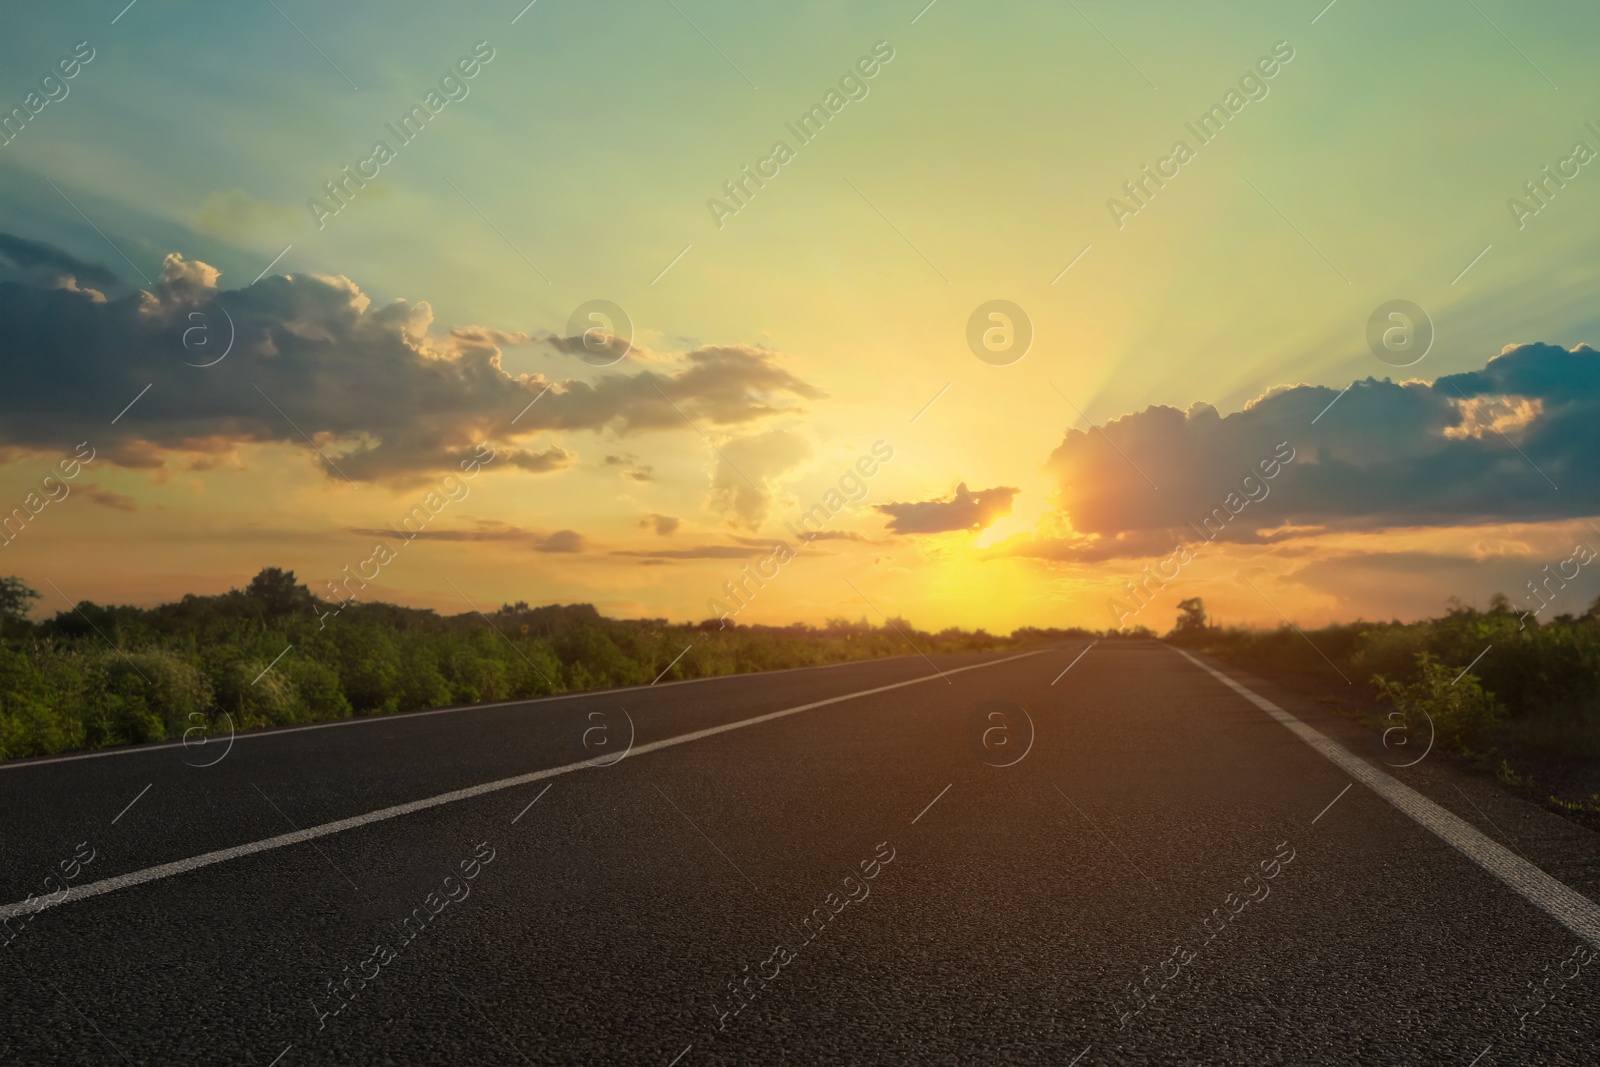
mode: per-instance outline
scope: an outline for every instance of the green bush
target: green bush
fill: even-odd
[[[1390,701],[1408,717],[1418,712],[1425,713],[1432,722],[1437,743],[1449,749],[1464,753],[1503,717],[1504,708],[1494,696],[1484,690],[1474,675],[1463,672],[1464,667],[1448,667],[1428,652],[1416,653],[1416,678],[1404,683],[1378,674],[1373,681],[1381,697]]]

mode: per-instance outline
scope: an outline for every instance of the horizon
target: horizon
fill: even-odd
[[[1520,15],[1525,41],[1494,13],[1437,4],[1390,12],[1249,4],[1203,15],[1169,3],[1159,22],[1095,5],[1030,16],[950,5],[842,12],[826,26],[795,11],[697,13],[641,6],[630,19],[556,5],[378,21],[287,6],[195,13],[148,1],[106,18],[88,3],[31,14],[1,44],[0,98],[18,103],[0,146],[0,304],[16,355],[0,388],[1,571],[29,578],[51,612],[82,599],[145,605],[237,587],[267,558],[317,587],[361,566],[385,601],[449,612],[479,601],[591,602],[610,617],[818,622],[839,614],[917,618],[932,627],[1171,625],[1189,595],[1242,626],[1319,625],[1360,617],[1423,619],[1500,592],[1531,608],[1544,573],[1593,534],[1590,411],[1600,405],[1589,159],[1600,147],[1600,110],[1583,104],[1580,41],[1600,16],[1573,4]],[[559,41],[611,40],[606,92],[583,93],[588,64]],[[962,61],[969,46],[1003,48],[1015,61],[985,72]],[[1463,113],[1522,115],[1453,139]],[[184,48],[196,33],[231,42],[227,61]],[[1600,582],[1584,568],[1562,599],[1587,605]],[[195,150],[225,120],[231,151]],[[503,145],[545,144],[504,167]],[[59,465],[93,452],[74,480]]]

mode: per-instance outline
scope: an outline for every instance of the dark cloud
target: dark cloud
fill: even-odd
[[[1012,501],[1019,489],[1011,487],[998,487],[972,492],[964,482],[958,485],[951,499],[914,502],[893,502],[874,506],[877,511],[890,516],[889,532],[899,534],[928,534],[958,530],[979,530],[987,528],[998,518],[1010,513]]]
[[[1220,539],[1260,543],[1282,541],[1325,531],[1543,521],[1591,514],[1600,486],[1600,353],[1583,344],[1570,351],[1543,343],[1508,347],[1481,370],[1401,383],[1368,377],[1341,395],[1333,388],[1303,385],[1275,388],[1237,412],[1223,416],[1207,403],[1185,411],[1159,406],[1119,418],[1089,432],[1070,430],[1048,462],[1059,482],[1061,509],[1073,532],[1060,538],[1033,540],[1007,549],[1016,554],[1086,560],[1168,553],[1178,539],[1197,540],[1196,526],[1220,508],[1229,517]],[[1294,456],[1271,480],[1262,476],[1276,454]]]
[[[133,497],[100,488],[97,484],[90,483],[81,487],[81,491],[85,492],[89,499],[100,505],[119,510],[132,511],[138,510],[137,502]]]
[[[116,275],[103,266],[86,263],[53,246],[29,240],[6,233],[0,233],[0,254],[28,277],[37,282],[49,284],[67,277],[75,278],[79,282],[108,287],[118,282]]]
[[[568,529],[546,532],[527,529],[497,520],[474,519],[472,529],[424,530],[404,535],[407,540],[413,539],[460,542],[504,542],[524,545],[537,553],[576,553],[584,550],[585,543],[581,533]],[[397,536],[396,530],[381,528],[352,528],[349,533],[393,539]]]
[[[0,375],[0,445],[68,452],[86,438],[114,464],[160,467],[169,451],[220,454],[247,443],[286,443],[308,450],[307,437],[332,461],[328,476],[417,482],[431,472],[456,469],[480,440],[504,443],[545,431],[607,431],[622,436],[661,429],[696,436],[688,421],[703,429],[747,425],[822,394],[781,367],[775,352],[750,346],[705,346],[643,371],[590,372],[593,381],[510,375],[501,368],[501,346],[527,338],[468,326],[441,337],[434,333],[430,306],[401,300],[376,308],[349,279],[302,275],[269,277],[244,289],[217,291],[215,269],[169,254],[159,284],[100,303],[87,293],[48,286],[44,279],[0,282],[0,336],[10,357]],[[33,271],[85,267],[56,249],[10,237],[5,255]],[[512,465],[532,470],[556,469],[570,453],[549,449],[541,453],[513,452]],[[152,388],[112,426],[112,419],[149,384]],[[232,351],[214,366],[198,368],[224,351],[232,334]]]
[[[510,455],[507,461],[514,467],[536,473],[545,473],[564,469],[578,463],[579,455],[558,446],[552,446],[542,451],[519,450]]]

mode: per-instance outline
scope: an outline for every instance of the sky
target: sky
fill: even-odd
[[[1599,302],[1600,93],[1590,52],[1600,10],[1583,2],[1335,3],[739,3],[686,0],[405,5],[111,0],[0,8],[0,517],[0,569],[44,593],[37,615],[84,601],[147,604],[242,586],[264,565],[290,568],[317,593],[362,574],[360,596],[453,612],[512,603],[591,602],[611,616],[773,623],[900,616],[920,627],[1171,625],[1178,600],[1199,595],[1219,622],[1253,626],[1429,615],[1500,592],[1547,615],[1587,608],[1600,582],[1574,553],[1600,541],[1592,459],[1600,442]]]

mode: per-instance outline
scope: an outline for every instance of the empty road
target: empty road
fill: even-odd
[[[358,721],[0,767],[3,1060],[14,1063],[481,1064],[1385,1064],[1592,1064],[1600,1009],[1600,853],[1595,836],[1461,772],[1436,752],[1406,768],[1426,739],[1405,750],[1229,666],[1198,661],[1156,642],[1122,640],[1009,653],[904,658]]]

